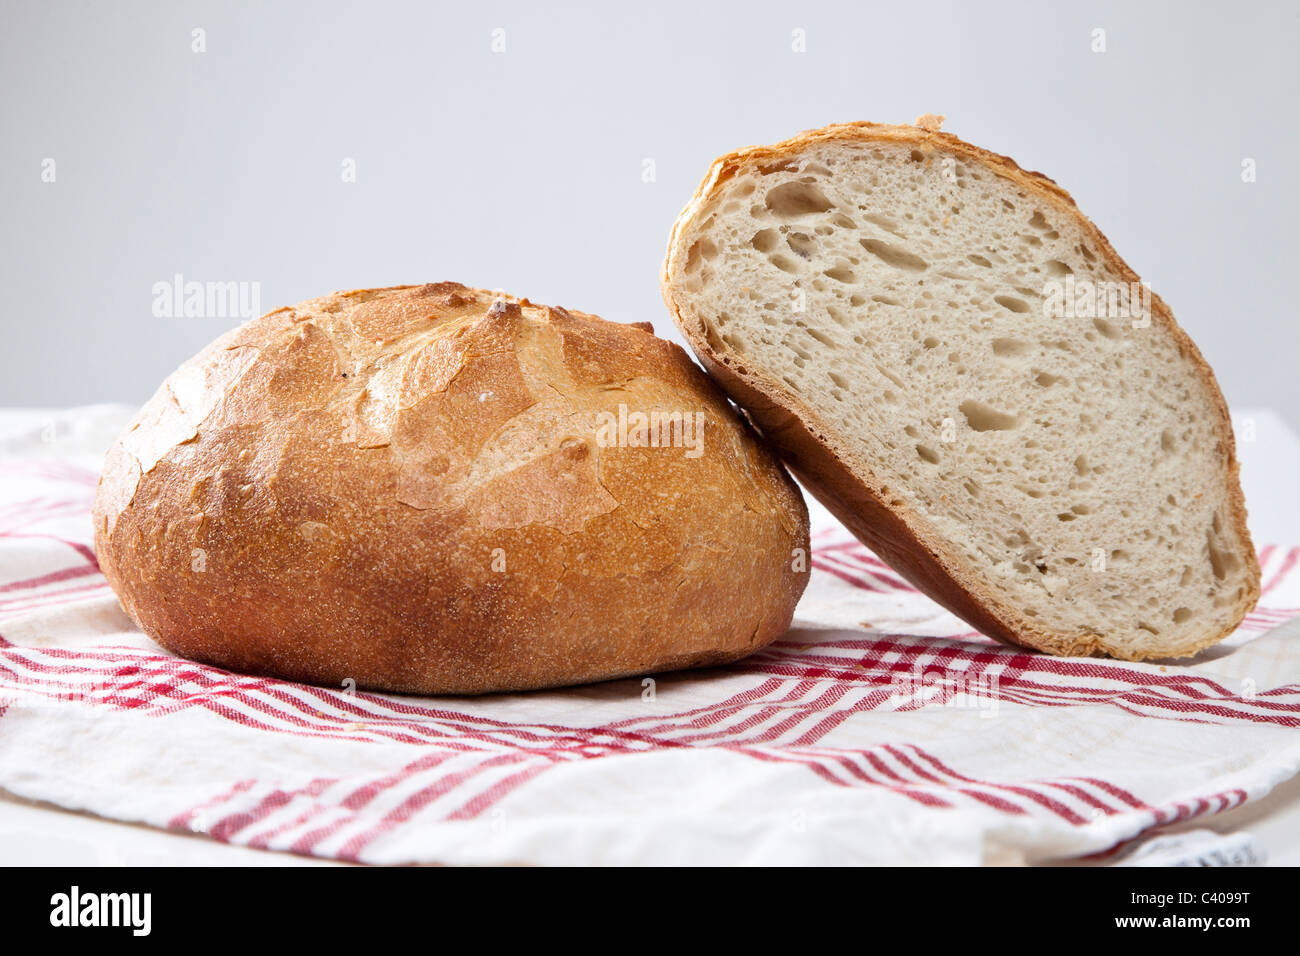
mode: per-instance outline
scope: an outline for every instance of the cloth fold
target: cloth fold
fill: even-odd
[[[234,674],[173,657],[133,628],[93,561],[89,509],[102,453],[130,413],[120,407],[100,406],[60,412],[6,413],[0,427],[0,787],[23,798],[255,847],[372,863],[725,864],[1037,862],[1107,853],[1156,828],[1236,807],[1262,796],[1300,769],[1299,547],[1277,542],[1261,546],[1264,599],[1234,636],[1186,664],[1136,664],[1097,659],[1059,659],[997,645],[919,594],[817,508],[811,581],[789,634],[755,656],[730,666],[553,691],[471,698],[415,698],[316,687]]]

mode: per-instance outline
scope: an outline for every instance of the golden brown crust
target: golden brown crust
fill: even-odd
[[[420,693],[476,693],[555,686],[737,660],[784,633],[808,577],[791,553],[808,547],[807,513],[797,487],[714,386],[678,347],[636,327],[449,283],[339,293],[269,313],[223,336],[169,377],[110,451],[94,505],[95,544],[101,567],[129,615],[159,643],[178,654],[232,669],[318,683]],[[599,428],[622,407],[634,411],[703,415],[703,451],[696,457],[682,432],[676,446],[644,447]]]
[[[673,291],[669,265],[685,254],[681,238],[697,224],[698,213],[716,195],[720,185],[748,166],[785,160],[815,145],[834,141],[904,143],[927,152],[946,153],[985,167],[1070,215],[1125,283],[1140,280],[1064,189],[1042,174],[1023,170],[1010,158],[976,147],[938,129],[939,118],[926,115],[914,126],[855,122],[808,131],[778,144],[744,148],[716,160],[673,226],[660,282],[668,310],[701,361],[776,448],[794,473],[853,534],[918,588],[985,634],[1010,643],[1068,655],[1106,654],[1142,660],[1146,655],[1107,644],[1104,635],[1078,635],[1050,630],[996,595],[978,576],[952,556],[943,540],[905,503],[891,496],[866,462],[850,460],[815,410],[799,400],[784,383],[761,375],[715,337],[708,336],[703,323]],[[1233,624],[1184,649],[1186,657],[1230,634],[1259,599],[1259,570],[1247,527],[1230,416],[1211,369],[1160,297],[1151,294],[1152,321],[1170,332],[1212,397],[1232,521],[1247,559],[1248,585],[1235,611]]]

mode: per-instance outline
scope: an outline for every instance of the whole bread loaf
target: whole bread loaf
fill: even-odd
[[[1231,633],[1259,596],[1259,568],[1246,526],[1230,417],[1211,370],[1172,315],[1055,182],[938,130],[938,118],[925,116],[914,126],[846,124],[813,131],[773,146],[744,149],[717,159],[673,228],[663,274],[665,301],[700,359],[785,458],[795,473],[858,537],[921,589],[989,636],[1056,653],[1143,659],[1187,656]]]
[[[128,614],[161,645],[181,655],[234,670],[326,684],[432,694],[484,692],[546,687],[733,661],[783,634],[807,580],[808,516],[798,489],[703,373],[677,347],[638,327],[447,283],[338,293],[265,314],[220,338],[170,376],[110,450],[94,503],[95,547],[102,568]]]

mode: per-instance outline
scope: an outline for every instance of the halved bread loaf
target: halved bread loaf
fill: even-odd
[[[1231,633],[1258,598],[1259,568],[1247,530],[1229,414],[1210,369],[1172,316],[1054,182],[940,131],[935,117],[922,117],[917,126],[843,125],[810,132],[771,147],[745,149],[717,160],[673,229],[663,275],[665,301],[699,357],[778,449],[805,485],[864,542],[917,586],[987,635],[1059,654],[1102,653],[1131,660],[1187,656]]]

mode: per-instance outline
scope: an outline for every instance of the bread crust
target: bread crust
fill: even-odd
[[[661,290],[668,309],[699,359],[780,453],[794,474],[854,535],[916,587],[985,634],[1007,643],[1064,655],[1105,655],[1133,660],[1150,659],[1151,655],[1110,643],[1103,634],[1064,634],[1030,618],[982,583],[978,572],[960,561],[918,513],[891,495],[866,461],[856,460],[836,443],[831,430],[816,412],[781,382],[752,369],[724,343],[707,335],[703,321],[674,290],[671,277],[675,264],[684,262],[688,251],[682,239],[697,227],[700,213],[726,181],[748,166],[784,160],[818,144],[844,141],[905,144],[932,154],[947,154],[990,170],[1070,216],[1124,283],[1140,280],[1063,188],[1040,173],[1024,170],[1010,158],[972,145],[938,129],[939,117],[924,116],[911,126],[855,122],[808,131],[771,146],[752,146],[718,158],[673,226],[661,275]],[[1231,634],[1259,598],[1259,568],[1247,526],[1230,414],[1210,367],[1164,302],[1152,293],[1151,319],[1172,334],[1212,398],[1230,518],[1244,556],[1246,587],[1233,612],[1233,624],[1185,643],[1172,657],[1187,657]]]
[[[233,670],[330,685],[427,694],[472,694],[573,684],[736,660],[784,634],[806,582],[808,515],[797,486],[719,391],[678,346],[655,337],[646,324],[626,325],[452,282],[338,293],[266,314],[221,337],[171,375],[110,450],[93,507],[96,554],[125,611],[157,642],[180,655]],[[684,431],[651,448],[599,428],[620,408],[702,415],[702,453],[693,456]]]

